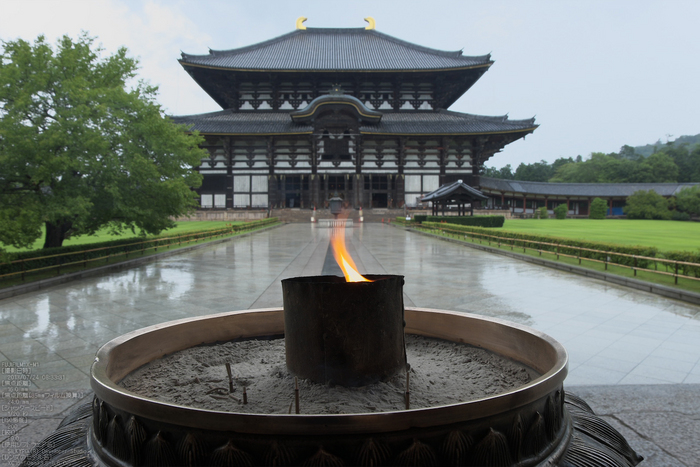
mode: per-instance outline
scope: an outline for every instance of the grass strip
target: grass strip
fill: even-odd
[[[504,243],[498,244],[498,242],[479,239],[462,234],[447,233],[441,230],[428,228],[417,225],[410,225],[413,229],[439,236],[460,241],[466,243],[480,244],[505,251],[512,251],[532,257],[546,257],[551,260],[566,264],[640,280],[679,289],[700,293],[700,279],[678,276],[678,284],[676,284],[673,274],[665,271],[654,272],[649,269],[637,268],[609,263],[589,258],[572,256],[545,250],[541,250]]]
[[[112,235],[107,228],[100,230],[93,235],[82,235],[68,238],[63,242],[63,246],[67,246],[88,244],[112,241],[119,239],[135,238],[136,239],[143,238],[138,232],[124,231],[122,234]],[[246,223],[242,221],[185,221],[183,222],[178,222],[174,228],[165,230],[159,235],[174,236],[194,231],[222,228],[228,225],[238,225]],[[42,226],[42,232],[40,236],[31,247],[25,248],[16,248],[10,245],[0,244],[0,245],[7,253],[18,252],[32,251],[41,249],[44,243],[45,227]]]
[[[280,224],[282,222],[273,222],[260,225],[253,225],[248,229],[244,229],[205,238],[188,239],[181,242],[174,242],[164,245],[157,245],[139,250],[133,250],[126,253],[120,253],[98,258],[93,258],[62,264],[58,266],[48,266],[41,268],[37,268],[30,274],[25,274],[23,279],[20,273],[5,277],[0,284],[0,289],[22,284],[26,284],[62,275],[101,267],[106,265],[122,263],[129,260],[157,255],[161,249],[160,254],[164,251],[173,251],[226,238],[238,236]],[[190,229],[180,233],[195,234]]]

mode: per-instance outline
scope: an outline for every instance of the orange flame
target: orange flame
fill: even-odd
[[[345,230],[344,226],[339,228],[334,228],[331,237],[331,244],[333,248],[334,256],[345,277],[347,282],[373,282],[360,275],[354,262],[348,252],[345,246]]]

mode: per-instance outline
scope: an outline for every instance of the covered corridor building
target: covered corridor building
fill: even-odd
[[[588,216],[590,203],[594,198],[601,198],[608,202],[608,216],[623,215],[623,208],[628,197],[638,191],[647,191],[652,190],[667,198],[675,195],[683,189],[698,185],[698,183],[559,183],[537,182],[497,179],[481,176],[479,180],[479,189],[489,199],[482,204],[482,208],[497,210],[508,210],[514,215],[522,215],[533,214],[536,209],[545,206],[551,211],[559,205],[565,203],[568,207],[568,214],[574,216]]]

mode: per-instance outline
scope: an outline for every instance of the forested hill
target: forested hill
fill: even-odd
[[[663,143],[660,139],[656,142],[657,143],[634,147],[634,153],[647,157],[656,152],[668,143]],[[700,145],[700,134],[690,136],[688,135],[682,136],[670,143],[674,146],[678,146],[685,145],[693,149],[695,145]]]
[[[556,159],[551,165],[545,160],[530,164],[521,163],[514,172],[510,164],[502,168],[485,167],[482,174],[488,177],[529,181],[579,183],[631,183],[700,182],[700,135],[682,136],[672,142],[636,147],[625,145],[616,153],[593,153],[585,160],[581,156]]]

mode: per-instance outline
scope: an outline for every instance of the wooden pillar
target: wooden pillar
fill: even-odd
[[[567,215],[569,214],[570,206],[570,200],[567,196],[566,200],[567,210]]]
[[[505,207],[504,206],[504,194],[505,193],[501,192],[501,208]]]
[[[526,195],[523,195],[523,212],[524,216],[527,212],[527,199]]]
[[[609,200],[609,215],[612,216],[613,214],[613,201],[612,196]]]

